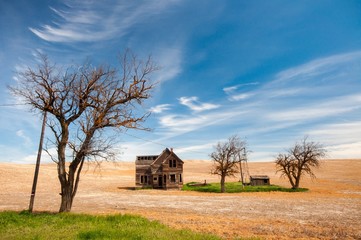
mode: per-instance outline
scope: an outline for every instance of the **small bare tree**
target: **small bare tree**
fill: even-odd
[[[281,172],[281,177],[287,177],[293,189],[299,188],[301,177],[302,175],[307,174],[314,178],[316,177],[312,169],[320,166],[320,160],[326,156],[326,151],[323,146],[319,143],[308,141],[308,137],[304,137],[304,138],[301,142],[297,142],[294,146],[288,149],[287,154],[280,153],[277,157],[275,162],[277,168],[277,172]]]
[[[53,142],[56,149],[56,155],[51,155],[52,160],[57,164],[58,176],[61,187],[61,203],[59,212],[66,212],[70,211],[77,191],[84,160],[94,160],[98,161],[114,157],[114,153],[111,149],[112,143],[104,131],[109,128],[116,129],[146,129],[140,124],[150,115],[137,108],[145,100],[151,97],[151,91],[156,85],[148,78],[157,68],[149,57],[146,61],[139,61],[134,54],[127,50],[124,54],[119,57],[120,70],[111,67],[103,66],[95,67],[89,64],[79,67],[73,66],[64,70],[51,63],[45,55],[40,56],[41,63],[35,68],[29,68],[18,74],[19,84],[9,89],[16,95],[20,96],[35,110],[49,113],[50,117],[47,123],[53,134],[54,138]]]
[[[226,190],[225,185],[225,180],[227,176],[235,176],[236,173],[239,173],[239,165],[243,159],[240,158],[241,154],[245,151],[246,147],[246,141],[241,141],[239,137],[235,135],[231,137],[225,142],[219,142],[214,148],[214,152],[210,154],[210,156],[213,162],[213,167],[211,171],[212,175],[213,174],[219,175],[221,179],[220,183],[221,185],[221,191],[223,194]]]

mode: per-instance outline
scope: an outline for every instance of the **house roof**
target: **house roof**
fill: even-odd
[[[165,162],[172,156],[182,163],[185,163],[173,152],[172,148],[170,151],[167,147],[160,155],[151,155],[137,156],[136,161],[135,160],[136,165],[152,165],[161,164]]]
[[[172,155],[175,158],[179,161],[183,163],[185,163],[173,152],[172,148],[170,151],[167,147],[158,157],[158,158],[151,163],[151,165],[161,164],[165,163]]]

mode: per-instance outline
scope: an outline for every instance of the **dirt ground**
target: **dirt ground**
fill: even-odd
[[[131,190],[134,185],[135,164],[130,162],[110,163],[103,163],[100,169],[91,164],[87,166],[82,176],[79,189],[73,207],[72,212],[102,214],[127,213],[140,215],[152,220],[156,220],[175,228],[186,228],[196,231],[216,234],[226,239],[256,236],[267,239],[361,239],[361,160],[329,160],[323,162],[321,168],[316,171],[317,179],[312,181],[309,177],[304,177],[301,185],[311,190],[304,193],[281,193],[283,192],[220,194],[155,190]],[[34,169],[35,165],[0,163],[0,211],[9,210],[22,210],[28,208]],[[54,164],[43,164],[40,169],[40,173],[34,208],[35,211],[57,211],[59,207],[59,185]],[[184,169],[184,182],[198,181],[217,182],[218,178],[209,174],[211,165],[209,161],[190,160],[185,162]],[[274,163],[249,163],[249,171],[251,175],[261,174],[271,176],[271,184],[276,184],[288,187],[287,181],[276,176]],[[237,179],[228,179],[228,181],[237,181]]]

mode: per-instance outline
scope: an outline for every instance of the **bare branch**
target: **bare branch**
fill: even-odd
[[[213,167],[211,170],[211,174],[219,175],[221,178],[221,192],[225,192],[225,178],[228,176],[233,176],[240,171],[238,168],[239,164],[242,160],[240,157],[241,153],[246,149],[246,142],[240,140],[237,135],[231,137],[225,142],[220,142],[214,147],[215,151],[209,155],[213,161]]]
[[[281,177],[287,177],[291,184],[292,188],[298,188],[300,183],[301,177],[304,173],[308,174],[312,179],[316,177],[312,169],[320,166],[320,160],[326,156],[326,151],[321,144],[313,142],[307,141],[309,137],[305,136],[301,142],[297,142],[294,146],[287,150],[287,154],[279,154],[275,161],[277,170],[276,171],[281,173]]]
[[[70,211],[77,188],[82,167],[85,160],[93,161],[114,159],[115,154],[112,150],[112,144],[106,136],[101,134],[106,129],[133,129],[148,130],[142,125],[149,115],[138,107],[151,96],[151,92],[156,84],[150,80],[151,74],[158,69],[153,62],[150,57],[145,61],[139,60],[130,50],[126,50],[120,58],[120,70],[104,65],[95,67],[90,64],[85,64],[79,67],[75,66],[68,67],[65,71],[55,65],[52,65],[45,55],[40,55],[41,64],[34,68],[28,68],[24,71],[18,73],[19,84],[10,88],[11,92],[20,97],[35,110],[44,111],[49,113],[48,125],[53,135],[57,151],[57,157],[51,156],[49,150],[46,150],[58,167],[58,176],[61,186],[62,201],[60,211]],[[68,170],[66,162],[71,159]]]

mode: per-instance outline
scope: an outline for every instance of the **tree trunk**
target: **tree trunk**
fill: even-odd
[[[62,182],[61,184],[61,203],[60,207],[59,212],[70,212],[72,207],[73,199],[72,188],[71,184],[67,183],[63,184]]]
[[[221,178],[221,183],[220,181],[221,185],[221,193],[224,193],[226,189],[225,188],[225,176],[222,175]]]
[[[298,166],[297,171],[297,175],[295,176],[295,180],[294,184],[292,188],[294,189],[298,189],[299,187],[301,177],[302,173],[302,167],[304,166],[300,165],[302,166]]]
[[[81,159],[79,167],[76,165],[72,165],[69,167],[69,171],[67,180],[63,181],[62,180],[60,181],[61,185],[61,203],[60,207],[59,212],[70,212],[72,207],[74,197],[75,197],[77,190],[80,178],[80,174],[84,163],[84,158]],[[65,179],[63,178],[58,178],[61,179]]]
[[[289,173],[287,173],[287,176],[292,187],[292,189],[295,189],[295,181],[293,179],[292,175]]]
[[[293,187],[291,188],[295,189],[298,189],[299,187],[300,180],[301,176],[299,175],[298,175],[295,180],[295,183]]]
[[[65,152],[69,134],[68,125],[65,121],[66,120],[62,120],[61,123],[62,133],[60,137],[58,137],[58,160],[57,164],[58,170],[58,177],[61,187],[61,202],[59,212],[68,212],[71,210],[72,204],[72,195],[73,183],[72,181],[74,174],[71,176],[72,173],[67,173],[66,170],[66,157]]]

